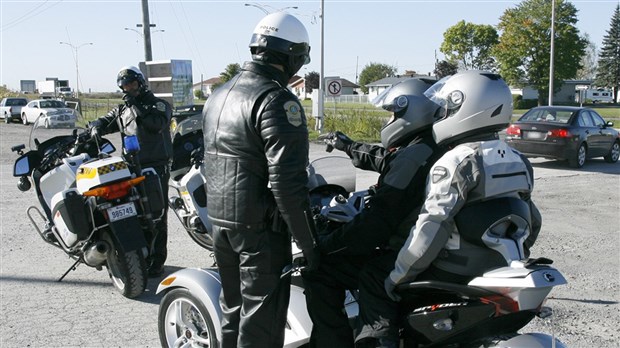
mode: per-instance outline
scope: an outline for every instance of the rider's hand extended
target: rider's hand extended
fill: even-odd
[[[311,249],[306,249],[302,251],[306,262],[305,270],[309,271],[313,271],[318,269],[319,264],[320,260],[320,253],[318,249],[319,248],[313,248]]]
[[[332,132],[327,134],[324,138],[324,142],[329,146],[331,146],[336,149],[342,151],[346,152],[348,154],[351,146],[353,142],[349,137],[340,131]]]
[[[396,284],[389,278],[391,277],[387,277],[384,282],[384,284],[385,290],[388,296],[394,301],[398,302],[401,300],[401,296],[396,293],[395,290]]]

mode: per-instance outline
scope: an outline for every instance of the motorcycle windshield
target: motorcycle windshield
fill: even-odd
[[[29,141],[29,146],[31,150],[35,150],[39,149],[40,145],[53,138],[73,135],[76,128],[78,134],[85,130],[86,124],[78,111],[67,106],[64,102],[56,100],[49,100],[49,105],[54,107],[48,108],[39,116],[32,125]]]
[[[330,156],[317,159],[311,162],[307,169],[309,178],[308,183],[308,187],[310,191],[322,186],[330,185],[331,186],[339,186],[348,192],[354,192],[356,188],[356,170],[352,163],[350,158],[339,156]]]

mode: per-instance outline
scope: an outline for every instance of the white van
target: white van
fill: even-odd
[[[585,101],[590,100],[594,103],[613,103],[613,95],[612,91],[607,89],[601,88],[591,88],[585,90],[585,94],[584,99]]]

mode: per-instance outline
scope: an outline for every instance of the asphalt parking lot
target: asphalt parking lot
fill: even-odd
[[[150,279],[146,293],[134,301],[124,298],[113,289],[106,272],[82,265],[68,275],[62,283],[56,281],[73,263],[64,253],[44,243],[32,228],[25,214],[26,207],[36,203],[34,191],[20,192],[16,186],[17,180],[12,175],[13,162],[16,157],[10,150],[10,146],[27,142],[29,128],[18,124],[0,124],[0,268],[0,347],[159,347],[156,319],[160,297],[155,294],[158,280]],[[532,252],[533,257],[544,256],[555,260],[555,265],[565,276],[570,284],[555,289],[547,304],[556,310],[552,326],[535,323],[528,325],[523,331],[552,331],[570,347],[617,347],[620,340],[620,221],[620,163],[608,164],[601,159],[589,160],[581,170],[569,169],[561,162],[533,159],[535,170],[535,192],[533,198],[543,214],[543,227],[539,239]],[[182,268],[208,266],[213,261],[210,254],[193,243],[172,214],[169,219],[169,255],[166,267],[166,274]],[[375,182],[376,174],[357,171],[358,190]],[[323,145],[311,144],[311,159],[323,156]]]

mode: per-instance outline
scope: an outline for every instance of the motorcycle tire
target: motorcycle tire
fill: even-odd
[[[161,301],[158,314],[158,329],[160,341],[162,347],[207,347],[214,348],[218,347],[218,343],[212,318],[204,305],[197,299],[186,288],[175,288],[165,294]]]
[[[107,256],[107,270],[114,287],[125,297],[130,298],[135,298],[143,293],[147,284],[147,268],[145,259],[140,250],[135,250],[128,252],[124,252],[117,246],[117,242],[108,236],[106,236],[107,241],[112,247]]]
[[[201,247],[207,250],[212,251],[213,251],[213,241],[212,237],[210,233],[200,233],[193,231],[188,230],[187,232],[194,242],[195,242]]]

